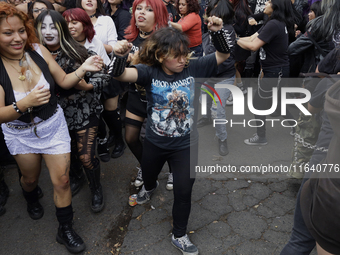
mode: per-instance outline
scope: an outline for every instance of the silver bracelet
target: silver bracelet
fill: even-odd
[[[74,72],[76,77],[80,80],[84,79],[82,78],[77,75],[76,70]]]

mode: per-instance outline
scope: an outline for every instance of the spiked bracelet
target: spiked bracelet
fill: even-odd
[[[128,53],[126,56],[121,57],[114,54],[113,64],[111,68],[110,66],[109,69],[112,69],[110,73],[112,77],[117,77],[123,74],[124,71],[126,66],[126,62],[128,57]]]
[[[213,44],[217,51],[218,51],[225,54],[230,53],[230,48],[232,47],[230,33],[227,31],[223,29],[220,30],[215,32],[209,31],[211,38],[211,40]]]

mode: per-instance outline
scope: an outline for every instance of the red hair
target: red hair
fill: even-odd
[[[165,5],[162,0],[135,0],[132,7],[132,15],[131,19],[130,24],[125,30],[125,39],[126,39],[130,42],[136,39],[139,33],[139,29],[136,26],[135,12],[136,10],[137,5],[145,1],[147,5],[151,6],[153,10],[155,19],[153,30],[153,32],[163,27],[167,27],[168,25],[168,14],[167,9]]]
[[[25,46],[25,50],[34,50],[33,46],[31,45],[34,43],[39,43],[39,41],[36,35],[34,27],[32,22],[24,12],[20,11],[17,9],[11,4],[6,3],[4,2],[0,2],[0,23],[3,19],[7,20],[9,16],[10,17],[16,16],[23,22],[27,35],[27,41]]]
[[[72,8],[74,9],[69,9],[63,12],[63,16],[68,23],[71,20],[73,20],[81,22],[83,26],[83,32],[88,40],[90,42],[91,42],[95,34],[95,31],[93,25],[89,16],[83,9],[79,8]]]

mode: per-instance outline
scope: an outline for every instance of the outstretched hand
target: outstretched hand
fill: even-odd
[[[131,50],[133,45],[126,40],[120,40],[122,41],[118,41],[113,48],[113,51],[115,55],[123,57],[124,56],[128,54]]]
[[[87,71],[100,71],[102,69],[103,65],[103,60],[100,56],[96,55],[88,58],[86,60],[83,64],[82,67]]]
[[[222,29],[223,27],[223,21],[222,19],[215,16],[211,16],[213,17],[208,17],[207,21],[208,21],[207,25],[208,29],[214,32],[216,32]]]

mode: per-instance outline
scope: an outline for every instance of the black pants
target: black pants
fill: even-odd
[[[194,172],[194,168],[197,163],[197,159],[196,155],[198,154],[198,145],[194,145],[181,150],[168,150],[159,148],[146,139],[145,138],[142,162],[142,172],[144,183],[146,190],[152,190],[156,185],[156,181],[160,172],[165,162],[168,162],[173,174],[173,183],[174,201],[172,213],[173,215],[173,229],[172,233],[177,237],[180,237],[186,234],[186,230],[191,207],[191,198],[192,188],[195,180]],[[190,177],[190,170],[192,174]]]
[[[278,97],[277,108],[275,112],[281,110],[281,98],[280,100],[281,95],[280,90],[285,85],[283,80],[278,84],[278,77],[284,78],[289,77],[289,67],[279,67],[273,68],[263,70],[264,75],[257,90],[254,94],[253,103],[254,108],[258,110],[267,110],[271,108],[273,99],[272,97],[273,93],[272,91],[274,87],[278,87]],[[260,115],[254,115],[255,119],[258,119],[262,121],[256,121],[257,129],[257,133],[259,137],[266,137],[266,116]],[[286,113],[283,117],[287,119],[294,119],[293,115],[287,109]],[[291,126],[295,125],[295,121],[288,121]]]

